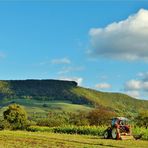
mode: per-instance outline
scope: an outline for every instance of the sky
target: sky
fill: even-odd
[[[63,0],[47,1],[19,1],[0,1],[0,69],[0,80],[31,79],[49,79],[72,80],[77,81],[80,86],[91,88],[101,91],[114,92],[120,92],[142,99],[148,100],[148,1],[128,0],[121,1],[115,0],[106,1],[96,0],[88,1],[84,0],[73,0],[69,1]]]

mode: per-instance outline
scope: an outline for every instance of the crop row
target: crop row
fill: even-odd
[[[58,127],[54,128],[54,132],[57,133],[62,133],[75,134],[90,135],[98,136],[102,136],[104,131],[106,128],[107,127],[103,127],[89,126],[77,126],[79,127],[75,126],[70,126],[66,127]]]
[[[32,126],[28,128],[28,131],[32,131],[34,132],[38,131],[45,132],[49,132],[60,133],[73,134],[88,135],[94,135],[99,136],[103,135],[103,133],[106,128],[106,127],[101,126],[103,127],[89,126],[71,126],[55,127],[48,127],[36,126]]]

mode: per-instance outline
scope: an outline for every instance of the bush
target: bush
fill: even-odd
[[[148,111],[146,110],[147,111],[143,111],[139,112],[138,116],[135,118],[135,121],[138,126],[148,128]]]
[[[13,105],[9,105],[7,110],[3,112],[3,114],[5,122],[8,122],[13,130],[18,129],[25,129],[28,125],[27,114],[26,112],[20,105],[16,104],[11,104]]]
[[[85,126],[89,125],[89,122],[87,118],[88,114],[89,113],[83,112],[82,111],[78,113],[71,113],[69,116],[69,124],[72,125],[81,126]]]
[[[132,130],[133,135],[142,135],[142,140],[148,140],[148,130],[144,127],[133,127]]]
[[[44,126],[40,127],[42,126],[31,126],[27,128],[27,131],[36,132],[53,132],[53,128],[51,128]]]
[[[43,126],[54,127],[60,126],[64,124],[62,120],[63,119],[53,118],[48,119],[50,118],[42,118],[44,119],[39,119],[37,122],[38,127],[39,126]]]
[[[10,123],[5,120],[0,120],[0,130],[9,129],[11,129],[11,127]]]
[[[42,126],[55,127],[60,126],[67,125],[69,120],[69,117],[66,113],[62,112],[50,112],[49,111],[48,116],[47,118],[40,118],[40,119],[36,121],[38,126]]]
[[[110,122],[110,120],[115,116],[117,115],[114,113],[115,112],[104,110],[106,109],[95,109],[91,111],[90,111],[88,115],[88,118],[90,125],[100,126],[105,125],[110,125],[111,120]]]

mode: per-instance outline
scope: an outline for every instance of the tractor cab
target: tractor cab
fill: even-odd
[[[113,118],[111,124],[112,127],[114,127],[118,125],[119,126],[125,126],[129,125],[129,119],[128,119],[124,117],[115,117],[117,118]]]

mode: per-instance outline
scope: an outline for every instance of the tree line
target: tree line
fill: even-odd
[[[8,106],[8,107],[3,113],[3,119],[1,119],[0,124],[0,129],[8,129],[15,130],[19,129],[22,130],[26,129],[31,125],[45,126],[52,127],[56,127],[66,125],[72,125],[81,126],[90,125],[90,126],[94,125],[99,126],[110,125],[111,121],[112,118],[117,116],[117,114],[116,113],[102,108],[94,109],[88,112],[83,112],[81,111],[76,113],[60,112],[49,112],[47,117],[42,118],[42,116],[40,119],[30,118],[28,117],[27,113],[23,107],[17,104],[12,104]],[[147,128],[148,126],[148,111],[141,111],[133,120],[134,125],[136,125],[140,127],[143,127]]]

